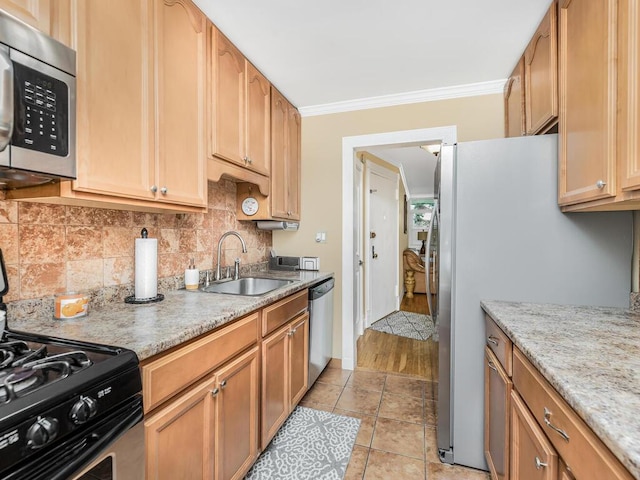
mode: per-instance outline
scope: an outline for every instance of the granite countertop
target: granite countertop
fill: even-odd
[[[127,348],[133,350],[143,360],[205,333],[298,291],[332,277],[333,273],[305,271],[285,272],[260,272],[259,277],[291,279],[293,283],[258,297],[206,293],[199,291],[178,290],[167,292],[163,301],[151,304],[137,305],[123,303],[111,304],[100,309],[90,310],[88,315],[79,319],[56,320],[52,318],[31,318],[27,320],[8,320],[8,329]]]
[[[515,344],[576,412],[602,440],[636,479],[640,479],[640,316],[627,310],[615,308],[566,306],[495,301],[482,301],[482,307],[496,322]]]

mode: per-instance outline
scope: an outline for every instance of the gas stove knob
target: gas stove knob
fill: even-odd
[[[70,413],[70,417],[74,424],[78,425],[82,424],[86,422],[93,417],[94,417],[97,412],[97,404],[96,400],[91,397],[87,396],[81,396],[79,400],[72,406]]]
[[[33,449],[39,449],[54,440],[58,432],[58,422],[56,419],[48,417],[41,417],[31,426],[27,432],[26,437],[28,441],[27,446]]]

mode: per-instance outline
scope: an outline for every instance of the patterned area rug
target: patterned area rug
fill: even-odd
[[[437,341],[437,331],[430,316],[411,312],[396,311],[373,323],[369,328],[382,332],[410,338],[417,340],[427,340],[434,335],[433,341]]]
[[[267,448],[260,456],[245,478],[247,480],[343,480],[359,428],[360,420],[354,418],[298,406],[277,433]]]

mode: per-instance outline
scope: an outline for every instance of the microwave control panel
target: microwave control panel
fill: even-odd
[[[11,144],[15,146],[64,157],[68,155],[69,145],[69,110],[68,87],[64,82],[18,63],[14,63],[14,129]]]

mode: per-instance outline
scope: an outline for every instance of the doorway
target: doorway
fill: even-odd
[[[342,144],[342,170],[343,188],[342,227],[342,367],[353,370],[356,366],[357,344],[357,323],[361,314],[357,300],[360,296],[358,277],[361,268],[358,261],[354,231],[354,225],[359,221],[354,191],[354,178],[355,172],[354,163],[357,151],[376,146],[414,146],[436,141],[452,144],[457,141],[457,128],[453,126],[442,127],[374,134],[350,137],[344,137]]]

